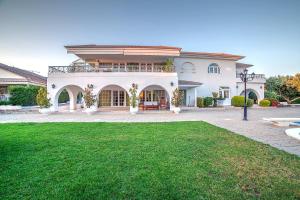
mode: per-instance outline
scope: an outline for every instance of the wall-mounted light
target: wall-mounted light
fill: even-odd
[[[51,85],[53,89],[56,87],[55,84],[53,84]]]
[[[260,86],[260,89],[263,89],[263,86]]]
[[[94,87],[94,85],[93,84],[89,84],[86,86],[90,89],[93,89]]]
[[[238,90],[238,85],[236,87]]]
[[[170,84],[173,88],[174,84],[173,81],[172,83],[171,81]]]

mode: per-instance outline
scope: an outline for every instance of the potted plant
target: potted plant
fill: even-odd
[[[172,72],[173,70],[173,61],[171,59],[167,59],[163,66],[163,71],[166,72]]]
[[[173,92],[173,97],[172,95],[171,103],[174,107],[173,110],[175,114],[179,114],[180,110],[181,110],[179,106],[182,104],[183,98],[183,94],[177,87]]]
[[[131,88],[129,89],[130,95],[131,93],[130,98],[130,113],[132,114],[136,114],[138,111],[138,102],[137,93],[138,85],[134,83],[133,83]]]
[[[86,109],[85,110],[86,113],[90,115],[94,113],[97,110],[94,107],[94,105],[96,101],[95,95],[93,95],[92,90],[93,90],[92,87],[88,87],[86,88],[85,88],[83,97]]]
[[[47,114],[51,113],[50,106],[51,106],[50,99],[51,98],[47,98],[47,91],[45,87],[40,87],[40,90],[39,88],[38,93],[36,97],[36,101],[39,106],[40,106],[39,112],[43,114]]]

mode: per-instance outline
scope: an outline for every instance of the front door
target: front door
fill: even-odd
[[[179,91],[183,93],[183,97],[182,106],[186,106],[186,99],[187,93],[185,89]]]

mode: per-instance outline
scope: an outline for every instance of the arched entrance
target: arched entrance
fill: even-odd
[[[60,112],[69,111],[73,111],[79,109],[83,106],[83,98],[82,98],[84,90],[80,87],[75,85],[68,85],[63,87],[56,93],[54,103],[54,105],[57,111],[62,111]]]
[[[246,94],[248,98],[253,100],[255,104],[257,104],[259,99],[260,99],[258,92],[252,89],[247,89],[246,92]],[[245,93],[243,90],[240,95],[240,96],[244,96],[245,94]]]
[[[101,89],[97,95],[97,104],[99,109],[102,110],[128,110],[129,108],[129,98],[128,94],[126,90],[120,86],[116,85],[107,85]]]
[[[141,91],[139,95],[139,110],[169,110],[170,108],[170,97],[168,93],[162,86],[156,85],[151,85],[146,87],[142,90]]]

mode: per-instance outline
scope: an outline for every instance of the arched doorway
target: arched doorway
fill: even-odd
[[[255,105],[256,104],[257,104],[259,99],[259,95],[258,92],[254,91],[256,90],[251,89],[247,89],[246,92],[246,94],[248,98],[253,100]],[[240,96],[244,96],[245,94],[245,93],[243,90],[241,94],[240,95]]]
[[[117,85],[107,85],[100,90],[97,96],[97,104],[99,109],[102,110],[128,110],[129,108],[129,97],[127,91],[123,88]]]
[[[56,94],[54,103],[57,108],[55,109],[61,112],[69,111],[73,111],[79,109],[83,107],[83,94],[84,90],[80,87],[75,85],[69,85],[62,87]]]
[[[139,95],[139,110],[169,110],[170,108],[170,97],[168,93],[162,86],[156,85],[151,85],[146,87],[142,90],[141,91]]]

